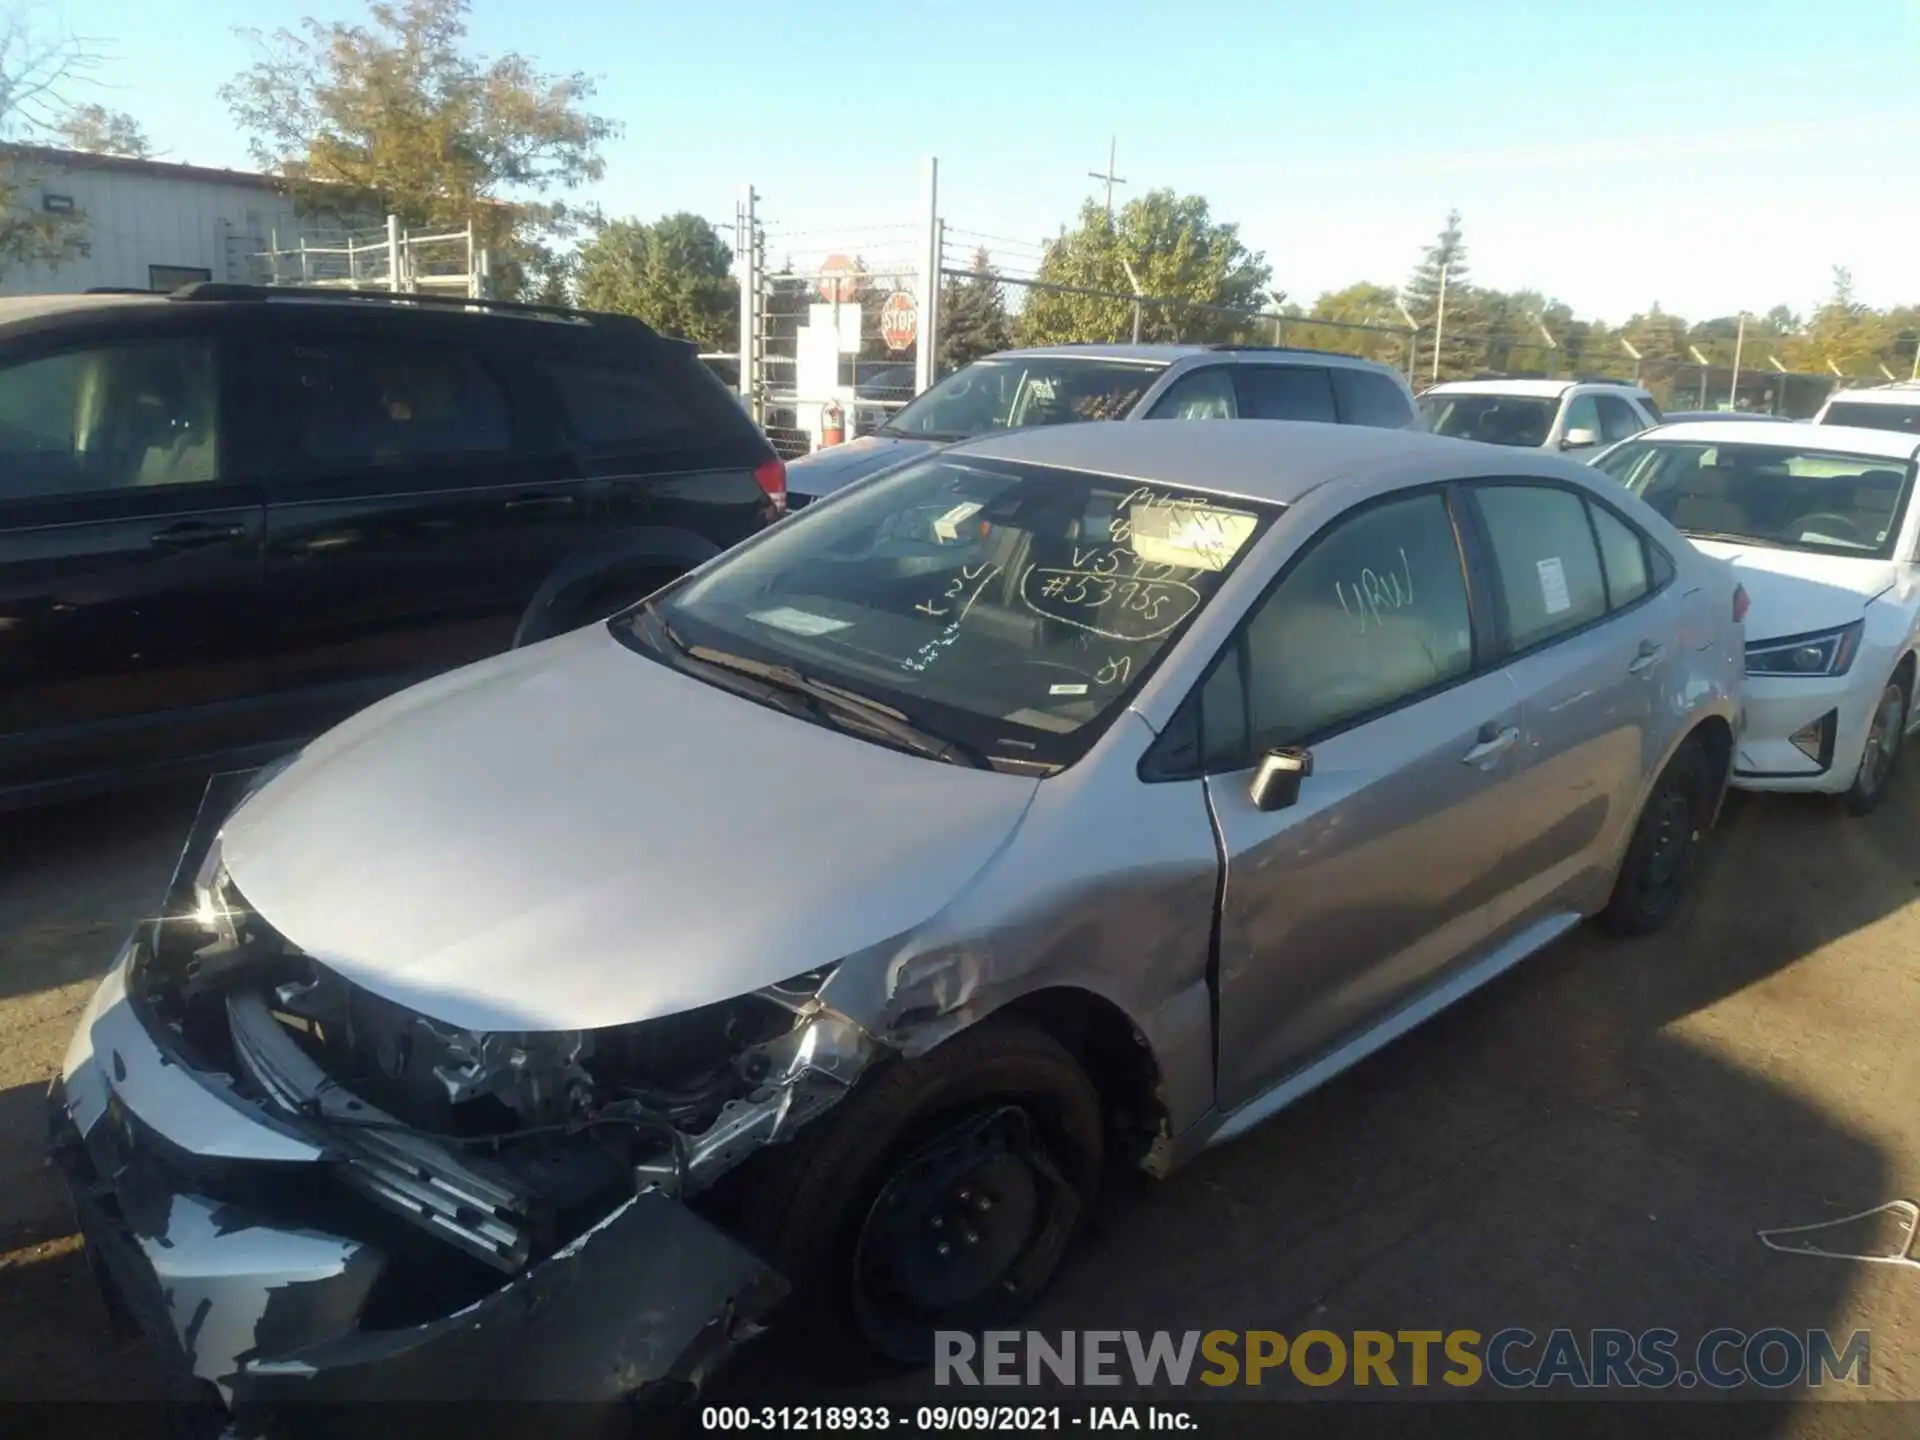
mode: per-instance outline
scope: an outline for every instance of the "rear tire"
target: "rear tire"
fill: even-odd
[[[1088,1077],[1065,1048],[1030,1021],[1001,1018],[964,1031],[917,1060],[896,1060],[861,1084],[836,1110],[742,1172],[741,1235],[794,1286],[772,1340],[847,1378],[932,1360],[934,1331],[999,1329],[1015,1322],[1048,1284],[1095,1197],[1104,1155],[1101,1104]]]
[[[1599,919],[1610,932],[1624,936],[1649,934],[1663,927],[1679,909],[1694,871],[1704,831],[1711,817],[1716,777],[1712,757],[1698,736],[1687,739],[1660,775],[1640,814],[1613,892]]]
[[[1877,809],[1884,799],[1898,765],[1909,714],[1912,669],[1904,667],[1890,678],[1876,705],[1874,717],[1854,781],[1842,798],[1849,815],[1865,816]]]

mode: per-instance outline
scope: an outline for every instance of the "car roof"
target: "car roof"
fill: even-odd
[[[41,294],[0,298],[0,326],[62,314],[116,308],[141,307],[165,304],[165,294],[129,293],[64,293],[60,294]]]
[[[1595,479],[1589,467],[1561,457],[1433,435],[1422,431],[1296,421],[1216,420],[1116,424],[1100,421],[1024,429],[959,443],[939,453],[954,460],[975,457],[1027,463],[1280,504],[1292,504],[1310,491],[1330,482],[1356,482],[1357,498],[1418,483],[1478,476],[1530,473]]]
[[[1911,461],[1920,449],[1920,437],[1903,432],[1798,421],[1762,427],[1731,426],[1719,421],[1693,421],[1654,427],[1631,439],[1703,443],[1715,445],[1801,446],[1807,449],[1869,458]]]
[[[1855,389],[1841,389],[1830,395],[1827,404],[1842,401],[1848,403],[1903,405],[1920,405],[1920,383],[1910,382],[1896,382],[1887,385]]]
[[[1519,379],[1505,380],[1491,379],[1480,381],[1465,381],[1443,382],[1430,387],[1424,394],[1477,394],[1537,397],[1558,397],[1573,387],[1576,382],[1569,380]]]

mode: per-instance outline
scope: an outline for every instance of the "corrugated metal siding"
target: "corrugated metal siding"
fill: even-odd
[[[0,278],[0,295],[75,292],[99,286],[147,288],[151,264],[208,269],[215,280],[249,281],[252,253],[265,249],[274,228],[291,235],[297,225],[292,199],[258,187],[120,172],[34,167],[21,199],[38,207],[43,192],[71,196],[88,221],[90,253],[55,269],[37,266],[11,266]]]

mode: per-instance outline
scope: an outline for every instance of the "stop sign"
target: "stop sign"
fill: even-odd
[[[917,308],[913,297],[909,292],[899,291],[890,295],[882,306],[880,317],[880,333],[889,350],[904,351],[914,344],[917,334]]]
[[[852,302],[858,298],[859,274],[856,263],[843,254],[832,254],[821,264],[817,289],[822,300],[831,303]]]

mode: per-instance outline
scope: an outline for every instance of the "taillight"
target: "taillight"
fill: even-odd
[[[786,467],[782,459],[776,456],[765,461],[754,470],[754,477],[759,486],[774,503],[776,509],[785,511],[787,494]]]
[[[1734,623],[1739,624],[1743,623],[1749,610],[1749,597],[1743,585],[1737,584],[1733,595],[1732,616]]]

